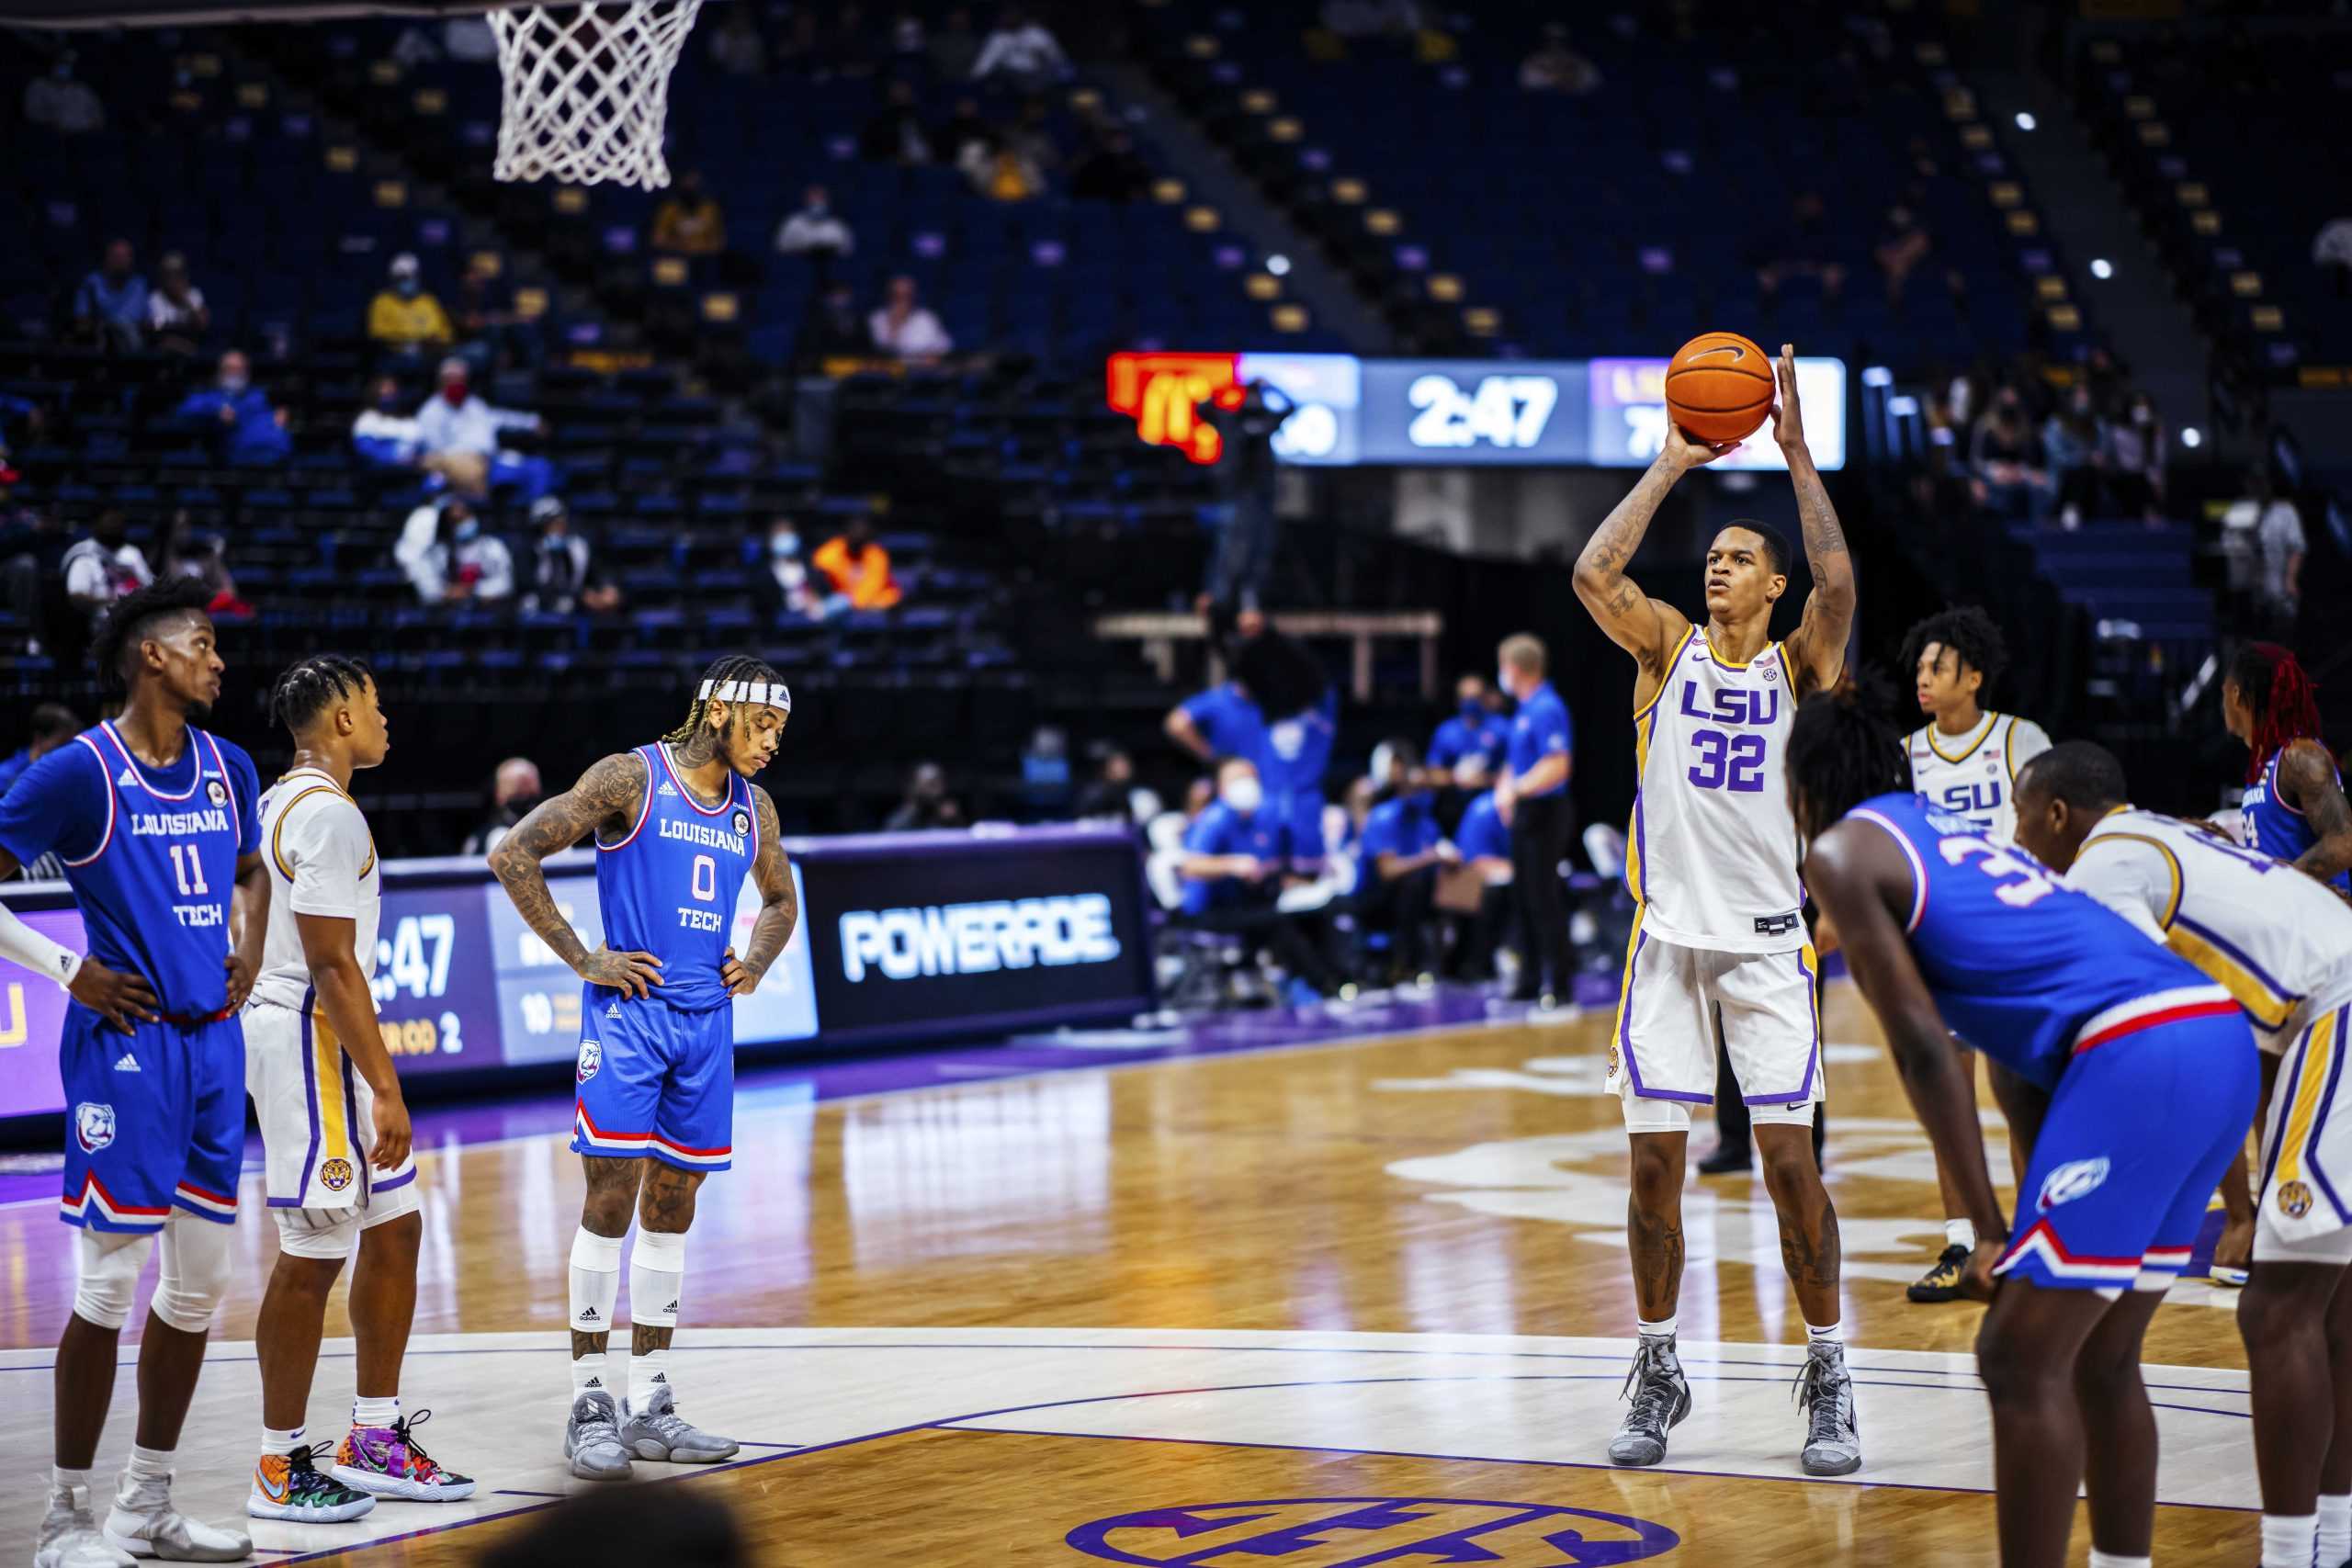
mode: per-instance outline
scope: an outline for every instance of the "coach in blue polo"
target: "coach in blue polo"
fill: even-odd
[[[1497,811],[1510,831],[1513,885],[1527,947],[1512,1000],[1567,999],[1571,989],[1572,965],[1564,882],[1559,869],[1575,825],[1568,786],[1572,768],[1573,731],[1569,712],[1546,678],[1547,654],[1544,642],[1530,634],[1517,634],[1503,640],[1498,649],[1498,684],[1517,701],[1501,775],[1495,789]]]

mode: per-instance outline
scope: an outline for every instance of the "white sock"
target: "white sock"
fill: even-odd
[[[642,1413],[657,1390],[670,1385],[666,1371],[667,1353],[666,1349],[631,1353],[628,1375],[628,1394],[629,1409]]]
[[[1824,1326],[1807,1325],[1808,1341],[1843,1345],[1842,1320]]]
[[[390,1428],[400,1419],[400,1403],[398,1395],[379,1398],[356,1397],[353,1404],[352,1424],[354,1427]]]
[[[1679,1323],[1679,1313],[1655,1322],[1637,1319],[1637,1330],[1644,1338],[1657,1337],[1671,1338],[1675,1337]]]
[[[63,1467],[53,1466],[50,1483],[52,1490],[68,1491],[75,1487],[87,1488],[92,1484],[93,1472],[88,1469],[70,1470]]]
[[[1958,1247],[1973,1250],[1977,1239],[1973,1221],[1966,1219],[1947,1220],[1945,1230],[1947,1247]]]
[[[2264,1514],[2260,1523],[2262,1545],[2260,1562],[2263,1568],[2308,1568],[2314,1562],[2318,1517],[2317,1514],[2289,1517]]]
[[[282,1456],[290,1455],[302,1445],[306,1428],[299,1426],[290,1429],[277,1429],[264,1427],[260,1453],[265,1456]]]
[[[580,1394],[593,1392],[611,1394],[615,1393],[610,1382],[607,1355],[599,1352],[573,1358],[571,1363],[572,1389],[572,1397],[576,1400]]]
[[[2317,1561],[2325,1568],[2338,1568],[2352,1557],[2352,1494],[2330,1495],[2323,1493],[2318,1497]]]
[[[134,1442],[119,1483],[118,1501],[136,1499],[151,1503],[167,1498],[172,1479],[174,1450],[145,1448]]]
[[[611,1332],[618,1289],[623,1238],[600,1236],[582,1227],[575,1234],[570,1255],[569,1283],[570,1327],[576,1332],[604,1334]]]
[[[2088,1568],[2151,1568],[2152,1558],[2145,1556],[2127,1556],[2101,1552],[2095,1548],[2090,1552]]]

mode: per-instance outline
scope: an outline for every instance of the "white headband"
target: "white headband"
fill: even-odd
[[[698,698],[730,704],[743,703],[777,708],[789,715],[792,708],[791,696],[787,686],[782,682],[729,681],[721,682],[705,680],[698,688]]]

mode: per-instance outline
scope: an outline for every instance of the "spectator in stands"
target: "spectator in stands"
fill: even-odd
[[[893,80],[886,90],[884,106],[861,128],[858,144],[860,155],[866,160],[912,165],[927,164],[933,161],[933,150],[922,123],[912,85],[904,80]]]
[[[512,554],[503,540],[483,529],[469,502],[460,495],[443,497],[426,546],[403,563],[423,604],[499,604],[513,598],[515,586]]]
[[[98,514],[87,536],[69,547],[62,561],[65,592],[72,604],[87,616],[92,625],[117,601],[154,581],[154,573],[140,547],[129,542],[129,520],[120,509],[110,509]]]
[[[231,350],[221,356],[214,387],[190,393],[175,410],[178,418],[207,422],[213,429],[222,460],[233,466],[274,466],[285,462],[293,446],[287,430],[286,412],[273,408],[265,393],[251,383],[248,357],[242,351]]]
[[[1564,886],[1559,868],[1574,833],[1574,807],[1567,791],[1573,766],[1573,728],[1570,715],[1546,678],[1548,657],[1544,644],[1532,635],[1520,634],[1505,638],[1498,648],[1498,684],[1518,702],[1505,761],[1496,790],[1498,816],[1511,836],[1516,897],[1527,946],[1512,1000],[1568,998],[1574,976]]]
[[[1132,756],[1123,748],[1099,740],[1088,748],[1088,756],[1094,765],[1094,775],[1078,795],[1074,815],[1080,820],[1115,821],[1123,825],[1141,828],[1161,814],[1162,805],[1156,792],[1136,784]]]
[[[821,277],[830,261],[849,256],[854,252],[854,235],[844,220],[831,209],[829,192],[825,186],[812,184],[805,189],[803,206],[786,217],[777,231],[774,247],[782,254],[810,256],[816,261]]]
[[[984,152],[993,152],[1000,141],[996,128],[980,113],[977,98],[963,96],[956,101],[952,115],[942,122],[933,141],[944,161],[964,167],[976,146]]]
[[[963,80],[970,75],[980,53],[981,42],[972,27],[969,9],[959,6],[948,11],[944,24],[930,33],[924,48],[934,77],[942,82]]]
[[[655,251],[694,257],[717,255],[726,249],[726,231],[723,211],[716,197],[706,190],[699,171],[686,170],[679,177],[673,193],[657,207],[650,233],[650,247]]]
[[[1150,189],[1151,170],[1136,152],[1132,139],[1125,130],[1114,126],[1101,131],[1091,152],[1073,167],[1069,188],[1071,197],[1079,199],[1126,203],[1141,198]]]
[[[2021,396],[2014,386],[2004,386],[1996,393],[1971,434],[1970,464],[1978,502],[2004,517],[2025,517],[2038,524],[2046,514],[2053,490],[2050,475],[2033,463],[2034,452],[2024,419]]]
[[[2330,283],[2336,297],[2340,299],[2352,295],[2352,215],[2335,218],[2324,225],[2313,239],[2312,258],[2324,279]]]
[[[184,255],[175,252],[166,254],[160,261],[157,286],[149,297],[147,323],[152,345],[167,353],[194,354],[209,327],[209,313],[202,293],[191,281]]]
[[[499,432],[508,429],[537,431],[542,426],[537,415],[495,409],[470,389],[469,368],[464,360],[453,356],[441,362],[438,392],[419,408],[414,418],[421,467],[443,475],[454,489],[467,495],[486,495],[494,465],[515,469],[543,460],[514,458],[499,450]],[[551,486],[551,474],[524,475],[515,476],[535,500]]]
[[[368,336],[383,352],[413,359],[445,347],[454,341],[454,331],[440,300],[423,287],[420,265],[413,253],[397,254],[390,264],[386,287],[374,297],[368,314]]]
[[[74,309],[77,329],[100,346],[120,351],[135,351],[142,345],[148,320],[149,286],[135,268],[133,247],[126,238],[108,243],[101,267],[86,276],[76,293]]]
[[[830,583],[810,573],[795,520],[787,515],[778,515],[771,521],[761,568],[752,573],[752,589],[754,604],[770,624],[786,616],[820,620],[850,607],[847,596],[831,590]]]
[[[532,592],[525,597],[524,609],[570,615],[575,608],[606,615],[619,608],[621,594],[616,585],[597,570],[589,542],[571,529],[568,508],[560,497],[544,496],[531,505],[530,519],[541,531],[533,550]]]
[[[491,811],[485,819],[464,841],[461,852],[469,856],[483,856],[493,851],[512,828],[538,805],[544,788],[539,769],[531,760],[517,756],[501,761],[494,773]]]
[[[948,794],[944,773],[937,762],[926,761],[919,763],[910,774],[905,796],[885,821],[884,830],[892,832],[958,828],[966,823],[962,806]]]
[[[1818,282],[1824,298],[1834,298],[1841,291],[1846,270],[1833,254],[1826,202],[1818,189],[1805,189],[1792,200],[1788,222],[1778,233],[1769,238],[1759,252],[1756,277],[1767,299],[1774,298],[1784,282],[1793,277],[1811,277]]]
[[[710,39],[709,55],[719,70],[735,76],[759,76],[764,74],[767,65],[765,46],[752,17],[752,8],[745,6],[724,6],[724,17]]]
[[[2300,611],[2300,574],[2308,545],[2300,516],[2292,499],[2277,494],[2267,466],[2257,466],[2248,473],[2246,496],[2231,505],[2222,517],[2225,542],[2242,538],[2251,543],[2253,591],[2264,635],[2290,641]]]
[[[886,303],[870,314],[867,324],[873,349],[920,364],[928,364],[953,351],[955,343],[934,313],[920,303],[916,284],[910,276],[901,275],[890,280]]]
[[[862,611],[888,609],[901,603],[902,588],[892,574],[888,551],[874,539],[871,519],[861,515],[853,519],[846,532],[821,545],[812,558],[812,567],[830,583],[833,592],[846,598],[850,608]]]
[[[1018,153],[1041,179],[1050,176],[1062,164],[1062,150],[1052,125],[1045,100],[1034,97],[1023,104],[1004,136],[1005,146]]]
[[[872,355],[875,346],[869,323],[858,314],[850,284],[836,279],[810,301],[808,316],[795,341],[795,357],[805,366],[815,367],[829,358],[863,358]]]
[[[1928,255],[1932,247],[1928,233],[1910,207],[1898,204],[1888,210],[1884,226],[1874,247],[1873,254],[1885,281],[1889,302],[1899,302],[1910,275]]]
[[[0,796],[4,796],[16,781],[33,762],[73,739],[85,727],[78,716],[61,704],[51,702],[37,705],[29,716],[29,736],[28,745],[0,761]]]
[[[1439,867],[1460,863],[1460,852],[1445,838],[1434,813],[1434,781],[1409,739],[1385,741],[1374,753],[1371,776],[1378,784],[1378,795],[1363,827],[1359,851],[1358,912],[1364,930],[1389,936],[1394,977],[1411,979],[1430,969],[1430,941]]]
[[[1484,790],[1503,764],[1510,739],[1510,725],[1489,705],[1487,682],[1476,673],[1466,673],[1457,682],[1457,712],[1439,724],[1430,740],[1427,756],[1428,766],[1461,788]]]
[[[1187,918],[1241,930],[1279,962],[1294,981],[1293,998],[1302,1002],[1340,992],[1342,979],[1296,919],[1277,908],[1286,863],[1283,852],[1280,813],[1268,807],[1255,764],[1247,757],[1225,757],[1214,767],[1217,795],[1187,828],[1184,841],[1182,911]]]
[[[1601,73],[1592,62],[1568,47],[1566,27],[1557,22],[1545,25],[1541,42],[1520,66],[1519,84],[1523,90],[1557,92],[1575,96],[1589,95],[1601,85]]]
[[[975,81],[996,76],[1025,93],[1037,91],[1068,72],[1068,59],[1052,32],[1017,6],[1006,6],[996,26],[986,37],[970,73]]]
[[[2085,512],[2098,513],[2103,502],[2105,475],[2109,461],[2108,435],[2087,383],[2077,383],[2046,419],[2041,435],[2042,451],[2064,528],[2077,527]]]
[[[1067,815],[1073,796],[1072,780],[1066,732],[1055,726],[1038,725],[1021,758],[1023,806],[1034,819],[1054,819]]]
[[[225,558],[226,541],[219,535],[198,529],[187,510],[175,513],[162,550],[164,575],[188,578],[201,582],[212,595],[208,604],[209,612],[217,615],[250,615],[254,607],[240,596]]]
[[[979,142],[969,143],[957,164],[978,194],[999,202],[1021,202],[1041,195],[1044,187],[1042,171],[1009,143],[990,150]]]
[[[890,32],[892,54],[903,62],[910,62],[927,55],[925,28],[920,17],[909,12],[901,11],[892,18]]]
[[[62,135],[91,134],[105,129],[105,107],[93,89],[75,76],[75,53],[66,50],[55,60],[48,75],[36,77],[28,84],[22,100],[23,118],[30,124]]]
[[[2152,526],[2162,524],[2168,446],[2166,431],[2149,394],[2135,391],[2126,400],[2124,419],[2114,426],[2111,436],[2113,465],[2111,479],[2119,509],[2138,513]]]
[[[511,364],[536,368],[543,355],[537,330],[514,311],[511,298],[502,281],[503,262],[492,254],[475,254],[458,286],[453,316],[459,341],[456,352],[480,374],[490,375]]]

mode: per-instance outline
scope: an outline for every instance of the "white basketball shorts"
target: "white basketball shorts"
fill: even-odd
[[[2340,989],[2311,1004],[2309,1023],[2292,1039],[2282,1056],[2262,1136],[2255,1260],[2352,1265],[2352,1077],[2344,1072],[2346,1051],[2352,1048],[2352,989]]]
[[[243,1013],[247,1060],[247,1083],[265,1145],[266,1190],[270,1209],[278,1217],[282,1244],[302,1234],[341,1229],[356,1217],[358,1229],[379,1224],[414,1210],[418,1203],[413,1155],[391,1172],[373,1170],[368,1156],[374,1142],[373,1097],[315,1005],[302,1010],[255,1000]]]
[[[1649,938],[1637,919],[1629,951],[1609,1056],[1609,1087],[1622,1098],[1629,1132],[1668,1132],[1688,1129],[1692,1105],[1713,1105],[1715,1097],[1717,1033],[1719,1029],[1755,1123],[1810,1125],[1814,1106],[1826,1098],[1818,1008],[1814,983],[1818,963],[1811,944],[1792,953],[1748,954],[1692,948]]]

